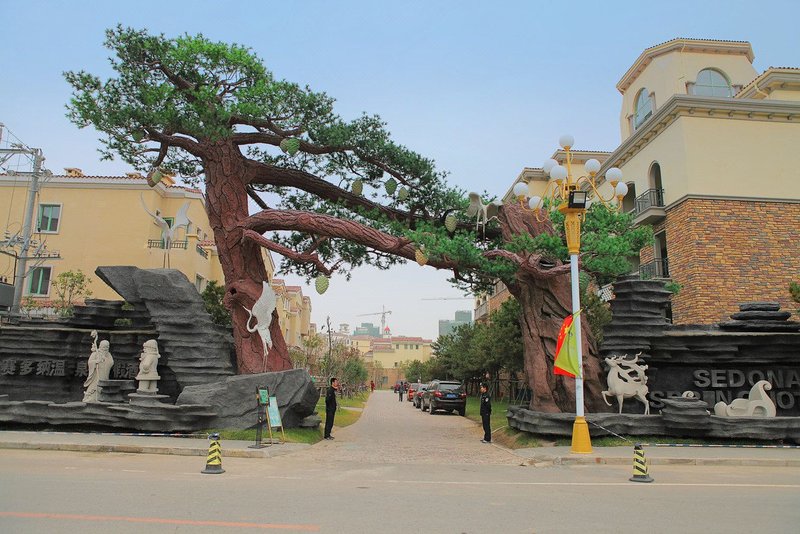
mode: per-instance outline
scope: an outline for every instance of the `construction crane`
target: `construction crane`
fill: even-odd
[[[377,315],[381,315],[381,328],[380,335],[383,336],[385,329],[385,318],[387,314],[391,314],[393,311],[385,310],[385,306],[382,306],[382,311],[380,312],[364,314],[357,315],[357,317],[372,316]]]

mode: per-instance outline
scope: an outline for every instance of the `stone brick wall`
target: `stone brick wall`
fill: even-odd
[[[724,320],[738,310],[738,303],[750,301],[775,301],[780,303],[783,310],[795,312],[798,306],[790,298],[788,287],[790,281],[800,281],[800,203],[705,199],[689,199],[668,210],[665,222],[668,255],[671,278],[684,286],[672,302],[674,324],[710,324]]]

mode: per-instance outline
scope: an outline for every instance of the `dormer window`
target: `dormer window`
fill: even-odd
[[[690,86],[690,93],[699,96],[732,97],[734,93],[732,86],[725,75],[719,71],[714,69],[704,69],[698,73],[697,78],[694,84]]]
[[[633,119],[634,130],[638,129],[653,113],[653,102],[650,94],[645,87],[639,91],[636,100],[635,109]]]

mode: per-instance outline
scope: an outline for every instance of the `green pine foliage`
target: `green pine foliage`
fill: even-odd
[[[224,307],[223,300],[225,293],[225,287],[220,285],[215,281],[209,281],[201,295],[203,299],[206,310],[211,317],[214,324],[227,328],[232,328],[231,313]]]

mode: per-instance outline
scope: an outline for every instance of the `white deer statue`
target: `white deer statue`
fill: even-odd
[[[607,396],[615,397],[619,406],[619,413],[622,413],[623,402],[625,398],[635,398],[645,405],[645,415],[649,415],[649,402],[646,397],[648,391],[646,371],[649,366],[638,363],[641,351],[631,360],[623,356],[615,356],[604,359],[609,368],[607,379],[608,390],[602,392],[603,398],[607,405],[612,406],[608,401]]]

